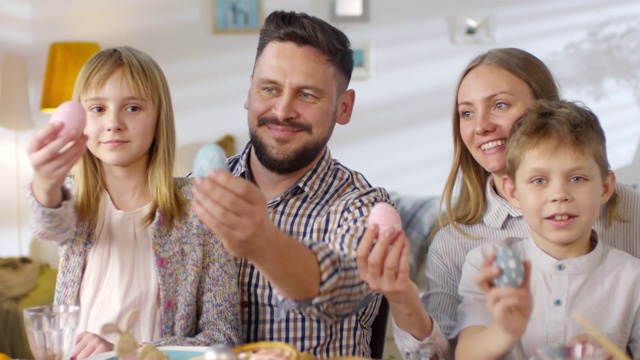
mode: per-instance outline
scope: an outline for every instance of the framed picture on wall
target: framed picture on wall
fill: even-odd
[[[258,32],[262,24],[263,18],[263,9],[262,0],[213,0],[213,33],[245,33]]]
[[[359,22],[368,21],[369,17],[369,0],[331,0],[331,8],[330,17],[333,22]]]
[[[371,55],[370,46],[369,42],[354,42],[351,47],[353,51],[354,68],[352,74],[352,79],[362,80],[363,79],[368,79],[371,75]]]
[[[494,38],[495,18],[493,15],[477,16],[472,16],[454,15],[447,18],[451,42],[454,44],[476,43],[494,43]]]

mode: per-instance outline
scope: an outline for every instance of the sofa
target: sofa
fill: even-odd
[[[438,219],[438,211],[439,197],[435,196],[408,196],[392,192],[390,195],[393,202],[398,210],[405,233],[410,242],[410,276],[412,280],[422,287],[424,286],[424,279],[423,268],[425,264],[428,247],[428,238],[431,231],[435,225]]]

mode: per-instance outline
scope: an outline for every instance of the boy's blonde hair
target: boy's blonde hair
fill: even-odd
[[[158,117],[153,141],[148,151],[147,182],[153,205],[145,218],[147,225],[151,224],[158,209],[163,217],[162,225],[170,227],[175,219],[182,217],[186,214],[187,202],[179,190],[174,186],[173,175],[175,156],[176,137],[171,97],[167,81],[159,65],[149,55],[133,47],[123,46],[103,50],[91,57],[83,67],[76,80],[73,98],[82,102],[83,96],[99,90],[114,71],[122,69],[122,74],[137,96],[148,100],[156,108]],[[106,190],[103,171],[100,160],[87,150],[74,169],[74,177],[77,197],[76,210],[80,220],[93,222],[97,220],[100,196]]]
[[[567,150],[592,157],[598,166],[603,180],[604,180],[610,171],[610,166],[607,158],[605,134],[596,115],[588,108],[580,103],[565,101],[557,101],[539,100],[518,119],[509,132],[506,148],[506,173],[508,177],[514,180],[522,159],[527,152],[540,146],[544,146],[553,151],[562,151]],[[610,224],[616,214],[609,211],[607,215],[607,219]],[[612,197],[608,203],[614,207],[618,198]]]

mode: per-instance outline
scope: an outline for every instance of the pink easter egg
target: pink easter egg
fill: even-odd
[[[64,124],[63,130],[77,129],[79,137],[83,133],[86,123],[86,115],[85,110],[80,102],[72,100],[64,102],[57,107],[51,116],[50,122],[59,121]]]
[[[401,227],[401,219],[398,212],[393,206],[388,203],[382,202],[375,204],[369,215],[368,220],[369,225],[376,224],[381,228],[392,227]]]

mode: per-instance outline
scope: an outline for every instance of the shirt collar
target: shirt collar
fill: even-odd
[[[604,245],[598,241],[598,237],[596,231],[592,229],[590,240],[592,250],[585,255],[574,258],[559,260],[546,253],[538,247],[533,239],[529,239],[527,253],[540,268],[544,272],[570,275],[577,274],[589,274],[602,262],[605,255]]]
[[[233,168],[232,175],[238,177],[242,177],[248,180],[253,181],[250,173],[248,164],[251,147],[251,142],[248,142],[245,146],[242,152],[238,156],[239,158],[236,166]]]
[[[494,181],[490,175],[486,183],[485,193],[486,195],[486,204],[487,208],[483,217],[483,221],[486,225],[496,229],[502,229],[506,220],[510,217],[516,218],[522,216],[522,212],[505,199],[498,195],[494,188]]]
[[[278,198],[282,198],[296,189],[306,192],[311,199],[322,189],[328,185],[331,181],[323,181],[328,179],[333,172],[334,163],[328,147],[326,147],[322,156],[316,165],[306,173],[292,186],[287,190]],[[252,176],[249,165],[252,143],[249,141],[243,150],[239,155],[238,165],[234,167],[232,174],[235,176],[242,177],[253,182]]]

